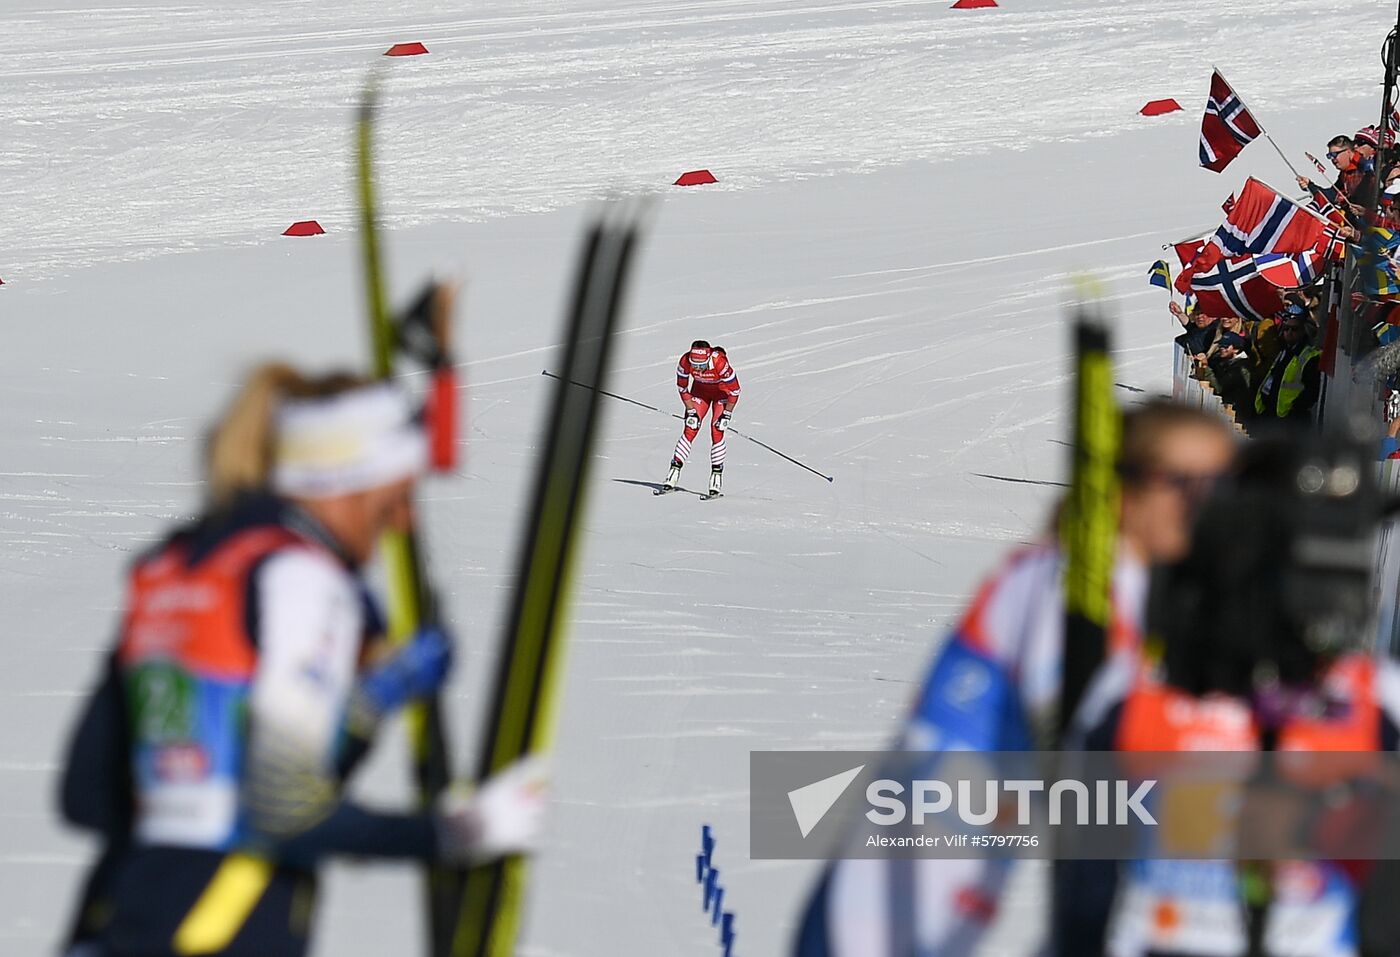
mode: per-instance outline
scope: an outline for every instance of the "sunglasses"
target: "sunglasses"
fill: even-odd
[[[1167,486],[1191,502],[1200,502],[1207,498],[1220,484],[1229,478],[1228,472],[1199,473],[1187,472],[1168,469],[1144,469],[1125,471],[1124,477],[1139,484],[1159,484]]]
[[[1344,148],[1337,150],[1331,150],[1326,153],[1327,158],[1330,160],[1335,158],[1343,154],[1352,151],[1348,148]]]

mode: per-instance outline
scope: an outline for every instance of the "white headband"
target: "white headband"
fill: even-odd
[[[427,439],[416,423],[407,397],[394,386],[384,383],[367,386],[326,398],[285,400],[277,412],[275,456],[271,481],[274,491],[287,497],[322,498],[371,489],[420,474],[427,464]]]

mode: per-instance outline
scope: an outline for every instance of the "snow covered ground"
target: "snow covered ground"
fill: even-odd
[[[55,822],[51,797],[63,736],[114,628],[123,562],[196,501],[200,433],[249,362],[278,353],[317,365],[364,361],[348,167],[350,105],[367,69],[392,41],[422,39],[433,55],[392,63],[381,152],[395,289],[402,299],[429,269],[464,272],[467,444],[463,476],[427,487],[431,557],[467,651],[451,703],[460,745],[467,748],[502,611],[571,258],[593,198],[615,191],[658,188],[688,168],[713,168],[720,186],[668,191],[640,263],[614,388],[670,410],[672,360],[697,335],[725,344],[745,384],[739,427],[837,477],[830,485],[742,440],[731,443],[726,499],[651,498],[675,438],[673,419],[622,404],[609,409],[593,495],[557,762],[557,812],[536,875],[526,955],[715,955],[692,875],[700,824],[712,823],[743,955],[780,954],[813,866],[747,861],[747,758],[750,749],[876,746],[891,732],[938,637],[995,557],[1039,527],[1061,475],[1066,334],[1059,306],[1066,275],[1089,267],[1108,281],[1121,315],[1117,374],[1125,400],[1166,384],[1171,323],[1143,276],[1162,243],[1214,224],[1218,203],[1252,171],[1286,186],[1283,164],[1262,142],[1221,178],[1194,168],[1196,119],[1213,59],[1295,157],[1372,118],[1385,14],[1372,3],[1039,0],[969,15],[915,2],[483,3],[445,14],[426,3],[253,3],[220,7],[0,0],[5,22],[0,168],[0,603],[10,622],[0,694],[0,955],[37,953],[53,941],[91,847]],[[399,954],[419,931],[413,874],[337,867],[327,888],[318,954]],[[407,796],[398,734],[364,780],[366,795],[391,802]],[[1151,122],[1134,115],[1143,101],[1177,95],[1188,111]],[[331,234],[311,241],[276,238],[288,222],[315,216]]]
[[[697,165],[718,165],[731,186],[752,186],[834,170],[867,170],[900,162],[985,154],[990,149],[1117,134],[1147,98],[1178,95],[1193,113],[1204,99],[1206,66],[1216,60],[1270,125],[1286,132],[1285,110],[1373,90],[1387,10],[1368,0],[1120,0],[1009,0],[999,11],[959,12],[940,0],[486,0],[450,9],[429,0],[208,3],[5,0],[0,109],[0,237],[7,282],[109,258],[264,239],[296,219],[317,217],[331,230],[350,226],[345,116],[369,64],[395,40],[423,40],[433,55],[389,63],[395,76],[390,204],[399,225],[554,209],[611,188],[649,188]]]

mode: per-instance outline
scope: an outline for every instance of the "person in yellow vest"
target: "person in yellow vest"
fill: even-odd
[[[129,575],[126,605],[101,682],[87,703],[69,749],[59,800],[68,821],[103,837],[107,849],[88,886],[69,954],[133,957],[218,954],[227,957],[300,957],[307,951],[319,863],[329,855],[444,861],[458,866],[530,849],[543,822],[542,768],[528,761],[507,767],[468,796],[452,791],[434,808],[378,812],[346,798],[343,785],[385,716],[441,687],[451,669],[451,642],[437,629],[425,629],[391,652],[382,648],[383,617],[361,574],[383,532],[409,526],[413,483],[426,464],[426,438],[408,398],[392,385],[340,374],[312,378],[275,363],[258,369],[212,434],[206,456],[208,504],[202,517],[175,532],[134,563]]]
[[[1255,394],[1254,411],[1259,420],[1309,420],[1320,389],[1320,361],[1321,350],[1311,345],[1308,326],[1303,318],[1289,314],[1280,327],[1283,346],[1259,384]]]
[[[1307,308],[1299,302],[1290,302],[1275,316],[1246,323],[1251,359],[1250,380],[1255,383],[1261,381],[1271,367],[1275,358],[1283,346],[1280,327],[1283,320],[1292,316],[1307,319]],[[1247,410],[1251,415],[1253,411],[1251,402],[1246,404]]]

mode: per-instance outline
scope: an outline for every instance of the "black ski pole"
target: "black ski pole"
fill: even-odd
[[[588,388],[593,388],[601,395],[620,400],[656,412],[664,412],[660,408],[605,390],[587,386],[586,384],[571,380],[572,385]],[[563,381],[562,377],[543,369],[542,375],[558,380]],[[672,413],[672,418],[683,418],[676,414]]]
[[[774,448],[766,443],[731,426],[727,431],[756,444],[789,462],[830,482],[834,482],[834,477],[826,474]],[[599,394],[666,415],[662,409],[634,399],[601,389],[597,389]],[[546,370],[542,370],[542,375],[562,381],[561,377]],[[570,380],[572,385],[587,388],[592,388],[582,383]],[[675,413],[670,413],[670,417],[683,420],[684,416]]]
[[[729,431],[754,443],[788,461],[824,479],[830,483],[834,481],[834,477],[823,473],[749,435],[731,427]]]

